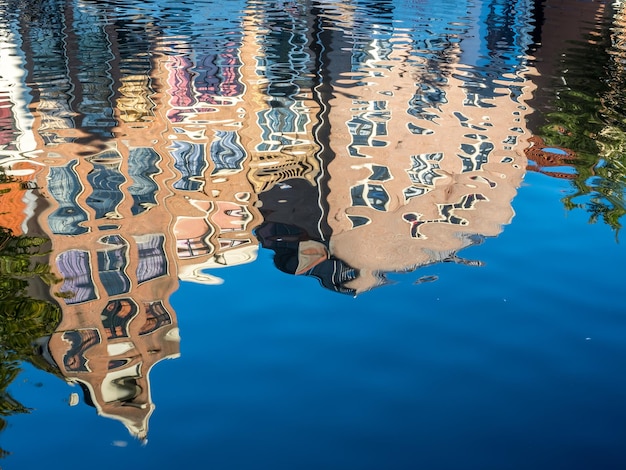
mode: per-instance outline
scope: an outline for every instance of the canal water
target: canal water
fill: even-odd
[[[564,0],[420,0],[176,1],[0,0],[0,468],[5,469],[61,468],[345,469],[626,469],[626,253],[624,246],[626,163],[626,6],[622,1]]]

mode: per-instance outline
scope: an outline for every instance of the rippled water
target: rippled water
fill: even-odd
[[[69,464],[90,468],[381,469],[624,468],[625,265],[621,228],[625,212],[625,6],[620,2],[470,0],[464,1],[137,1],[0,1],[0,303],[0,421],[2,469],[64,468]]]

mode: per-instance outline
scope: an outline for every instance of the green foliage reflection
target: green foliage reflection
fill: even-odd
[[[618,233],[622,226],[621,220],[626,213],[625,195],[626,181],[626,90],[626,71],[624,67],[626,52],[619,40],[624,34],[624,30],[614,27],[612,19],[608,19],[604,25],[589,34],[584,40],[570,44],[560,65],[560,72],[553,83],[554,99],[551,110],[544,115],[546,122],[538,133],[548,146],[569,148],[575,151],[576,159],[572,163],[577,173],[573,181],[575,192],[562,200],[567,209],[581,208],[590,213],[590,222],[603,221]]]
[[[61,313],[59,306],[53,302],[32,298],[27,291],[30,282],[37,278],[42,280],[48,284],[55,281],[48,264],[38,260],[46,254],[45,247],[49,240],[41,237],[14,236],[9,229],[0,227],[0,433],[6,426],[6,421],[2,418],[18,413],[28,413],[28,409],[9,394],[8,388],[20,372],[20,362],[27,361],[36,365],[41,363],[35,341],[51,334],[60,321]],[[4,457],[8,453],[0,448],[0,457]]]

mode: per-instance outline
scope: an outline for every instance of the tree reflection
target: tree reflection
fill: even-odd
[[[39,260],[45,253],[45,247],[48,242],[46,238],[30,236],[16,236],[8,229],[0,227],[0,433],[6,426],[5,417],[20,413],[29,413],[29,409],[10,395],[8,388],[21,371],[20,362],[27,361],[43,369],[50,369],[39,353],[38,340],[51,334],[60,320],[61,314],[60,308],[52,301],[33,298],[27,290],[32,282],[42,281],[46,283],[55,282],[50,272],[50,265]],[[0,447],[0,458],[5,456],[9,453]]]
[[[622,226],[621,220],[626,213],[625,192],[626,180],[626,96],[623,92],[626,86],[626,72],[624,65],[626,50],[624,46],[625,28],[622,12],[610,11],[606,16],[605,23],[602,27],[589,32],[580,40],[568,42],[549,88],[549,107],[543,114],[543,121],[538,133],[547,147],[572,149],[576,155],[563,164],[572,167],[575,173],[569,175],[575,189],[574,193],[566,196],[562,201],[567,209],[582,208],[590,214],[590,222],[603,221],[618,233]]]

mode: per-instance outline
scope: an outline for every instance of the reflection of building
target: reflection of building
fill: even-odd
[[[567,179],[574,179],[576,176],[572,170],[566,171],[561,170],[568,168],[574,163],[576,156],[574,152],[570,149],[559,147],[554,147],[546,145],[542,138],[537,136],[533,136],[527,140],[532,144],[526,150],[526,155],[533,164],[528,166],[529,171],[536,171],[552,177]]]
[[[309,50],[311,16],[287,15],[271,27],[263,24],[263,11],[244,19],[242,33],[232,33],[228,40],[217,44],[215,40],[195,41],[181,54],[171,49],[162,63],[168,71],[169,97],[165,108],[172,127],[177,134],[172,146],[182,151],[172,151],[173,159],[182,161],[176,167],[186,167],[179,155],[197,155],[197,158],[184,157],[196,163],[186,165],[191,176],[173,186],[176,193],[186,197],[168,200],[172,214],[177,214],[174,230],[177,241],[179,278],[207,283],[219,283],[220,279],[208,272],[216,268],[255,260],[258,240],[251,232],[267,214],[267,207],[259,195],[281,186],[286,181],[298,181],[308,187],[315,187],[320,170],[314,133],[319,106],[313,98],[311,80],[313,61]],[[259,35],[259,28],[267,33]]]
[[[150,393],[149,372],[153,365],[162,359],[176,357],[179,349],[178,329],[175,318],[166,303],[160,300],[143,300],[158,298],[162,292],[153,288],[142,295],[133,292],[133,297],[118,297],[108,300],[102,310],[96,310],[101,303],[97,302],[85,303],[78,301],[75,308],[64,308],[64,321],[50,339],[49,348],[55,361],[66,378],[80,385],[85,392],[85,399],[97,408],[99,414],[120,420],[133,435],[142,439],[147,436],[148,420],[154,408]],[[87,264],[83,253],[77,251],[65,254],[62,262]],[[66,321],[68,317],[79,318],[83,321]]]
[[[62,307],[63,319],[48,343],[50,355],[67,380],[80,384],[85,392],[85,400],[97,409],[98,413],[121,421],[133,435],[143,439],[147,434],[148,420],[154,408],[151,397],[149,375],[151,368],[159,361],[180,354],[177,321],[169,301],[170,294],[177,288],[175,246],[171,241],[172,217],[163,203],[171,194],[166,184],[175,176],[166,159],[167,143],[161,136],[166,129],[145,101],[134,107],[135,113],[126,112],[134,93],[147,101],[156,93],[151,88],[154,77],[144,74],[139,80],[133,67],[151,69],[141,49],[130,50],[95,7],[76,5],[63,11],[63,19],[52,18],[26,30],[24,47],[29,57],[31,80],[34,85],[35,132],[40,162],[49,167],[37,175],[42,197],[47,203],[38,215],[40,226],[48,228],[53,247],[51,258],[52,272],[63,281],[52,288]],[[59,15],[59,11],[42,11],[48,15]],[[119,90],[119,105],[114,90]]]
[[[347,285],[359,291],[366,290],[382,283],[384,272],[402,272],[453,257],[458,250],[473,243],[476,236],[496,236],[513,215],[510,203],[524,173],[525,159],[519,148],[523,134],[523,105],[505,96],[497,102],[497,114],[490,114],[484,107],[463,105],[467,97],[463,83],[450,76],[446,84],[436,90],[442,100],[423,109],[434,117],[425,122],[403,113],[402,103],[406,103],[413,98],[401,93],[410,89],[391,80],[393,88],[380,84],[378,90],[396,89],[380,108],[397,110],[397,114],[387,113],[389,122],[383,134],[376,137],[381,144],[376,148],[368,142],[358,146],[360,156],[336,158],[329,167],[329,171],[335,178],[330,181],[329,222],[333,230],[330,246],[332,253],[359,270],[359,278]],[[371,101],[363,105],[337,104],[339,109],[370,110],[376,114],[377,95],[371,96]],[[351,135],[344,143],[348,153],[354,139]],[[419,128],[420,135],[412,135],[412,130]]]
[[[360,272],[357,291],[377,284],[380,273],[409,269],[447,256],[471,242],[460,233],[493,235],[513,216],[509,204],[522,173],[516,146],[523,145],[523,81],[517,74],[526,39],[510,34],[511,25],[528,13],[524,6],[515,18],[508,11],[485,8],[474,15],[503,15],[502,27],[473,32],[486,38],[461,48],[454,34],[459,13],[475,13],[463,2],[423,35],[420,23],[407,24],[406,32],[393,32],[394,3],[378,2],[376,19],[355,19],[353,10],[336,5],[319,5],[354,30],[356,40],[346,39],[340,31],[324,32],[301,5],[265,24],[262,11],[234,29],[227,13],[222,20],[229,38],[210,35],[189,41],[184,34],[174,35],[167,45],[154,46],[158,32],[109,28],[96,7],[82,5],[64,21],[76,27],[62,42],[63,30],[50,31],[48,43],[30,45],[57,52],[60,64],[80,64],[67,75],[51,61],[33,61],[33,69],[55,70],[56,83],[39,86],[37,131],[46,150],[42,160],[51,166],[47,191],[52,204],[43,216],[54,235],[107,251],[113,235],[120,237],[120,249],[139,253],[143,237],[150,246],[160,246],[168,267],[161,274],[204,283],[220,282],[208,270],[256,259],[256,242],[251,230],[262,222],[275,224],[259,232],[265,246],[280,249],[283,231],[299,231],[298,242],[319,242],[296,262],[284,255],[282,267],[289,272],[306,273],[325,257],[341,260],[346,282]],[[409,261],[398,258],[406,245],[416,248]],[[490,56],[495,75],[480,67]],[[495,105],[503,120],[485,110]],[[321,62],[328,64],[323,73],[318,70]],[[481,225],[469,214],[480,214]],[[241,6],[234,2],[232,18]],[[163,237],[163,245],[149,237]],[[489,216],[477,208],[489,207]]]
[[[6,178],[6,182],[0,182],[0,227],[10,230],[13,235],[21,235],[27,232],[27,225],[36,207],[36,198],[33,193],[33,180],[37,172],[42,169],[38,165],[34,165],[27,161],[21,161],[10,165],[8,169],[0,176],[0,178]]]
[[[456,258],[456,252],[483,236],[496,236],[513,215],[511,201],[523,177],[526,161],[522,150],[524,146],[527,85],[517,73],[521,65],[514,63],[497,63],[496,57],[512,50],[521,58],[525,42],[513,37],[509,44],[501,37],[500,50],[493,51],[490,72],[483,74],[481,66],[459,63],[459,56],[473,56],[470,50],[461,50],[444,20],[439,33],[434,25],[429,29],[430,47],[416,27],[413,37],[406,33],[379,33],[378,37],[352,47],[351,73],[358,78],[343,80],[335,86],[334,98],[330,103],[329,121],[332,132],[330,138],[336,158],[329,164],[328,222],[332,230],[329,252],[357,271],[358,275],[344,286],[359,292],[382,284],[386,272],[404,272],[431,263]],[[348,71],[332,69],[337,78]],[[458,15],[452,11],[449,21],[455,22]],[[422,51],[423,56],[411,57],[415,50]]]
[[[597,24],[597,19],[607,15],[612,9],[604,2],[577,2],[571,1],[561,2],[565,7],[552,8],[551,1],[535,2],[535,14],[538,19],[533,35],[536,42],[535,49],[534,65],[538,73],[532,77],[538,91],[538,97],[542,95],[541,90],[552,90],[552,82],[558,74],[567,55],[566,47],[582,40],[592,32],[593,25]],[[540,112],[546,103],[539,101],[532,101]]]
[[[84,386],[89,399],[101,414],[120,419],[135,436],[144,437],[147,431],[147,420],[154,406],[151,402],[148,375],[150,369],[158,360],[178,355],[177,322],[168,298],[177,287],[175,256],[170,239],[171,216],[164,207],[164,198],[169,194],[162,186],[171,173],[159,165],[162,157],[149,145],[134,145],[130,138],[127,146],[118,141],[109,149],[85,155],[88,146],[64,143],[54,147],[57,156],[44,160],[50,165],[46,181],[41,183],[43,196],[51,203],[40,215],[40,222],[49,228],[54,250],[52,259],[53,271],[63,281],[53,288],[63,308],[63,319],[49,345],[53,357],[65,377]]]
[[[155,67],[166,77],[163,81],[167,83],[160,111],[170,130],[168,150],[176,175],[172,188],[175,195],[167,204],[175,218],[173,231],[176,241],[176,255],[179,279],[210,284],[221,283],[220,279],[205,271],[217,268],[250,262],[256,259],[257,245],[251,231],[260,219],[254,206],[256,199],[245,173],[250,158],[247,150],[249,137],[244,134],[244,123],[250,122],[246,102],[259,99],[258,91],[244,81],[242,71],[253,56],[246,56],[243,36],[233,37],[225,49],[211,40],[189,47],[176,46],[185,52],[178,53],[175,49],[158,58]],[[252,39],[248,39],[247,46],[254,50]]]
[[[456,252],[481,236],[495,236],[513,215],[510,204],[524,171],[523,142],[526,87],[519,71],[525,41],[515,37],[491,38],[486,52],[479,46],[462,48],[453,32],[460,12],[452,11],[425,34],[421,24],[411,24],[400,33],[393,28],[393,2],[372,2],[382,24],[366,18],[355,19],[353,9],[337,4],[315,4],[317,15],[310,15],[305,1],[267,20],[263,11],[247,10],[251,17],[240,19],[241,4],[232,1],[214,27],[228,32],[227,37],[211,34],[190,38],[194,14],[163,34],[152,25],[114,28],[97,5],[80,3],[37,27],[25,41],[34,86],[35,133],[40,162],[48,166],[37,178],[47,205],[38,216],[42,226],[47,226],[53,243],[52,269],[63,281],[53,288],[63,307],[63,321],[49,343],[52,356],[66,378],[81,384],[100,413],[123,421],[133,434],[144,437],[152,408],[148,372],[158,360],[178,355],[177,321],[168,299],[180,280],[219,284],[213,269],[255,260],[258,241],[275,251],[275,265],[289,273],[316,276],[326,287],[344,292],[360,292],[381,284],[387,271],[405,271],[429,263],[454,258]],[[491,57],[489,47],[510,47],[516,60],[497,59],[489,73],[466,57]],[[337,21],[355,30],[350,39],[330,23]],[[43,8],[42,15],[56,14]]]
[[[31,73],[35,89],[35,131],[40,161],[49,167],[38,178],[46,204],[37,218],[48,230],[53,243],[52,270],[63,281],[52,288],[63,308],[63,320],[48,344],[53,359],[67,379],[81,384],[98,413],[121,420],[135,436],[145,437],[152,405],[148,372],[158,360],[178,355],[177,321],[168,299],[181,279],[204,283],[220,283],[210,270],[255,260],[258,243],[252,231],[260,222],[257,193],[293,177],[314,186],[319,169],[312,129],[317,106],[305,89],[297,100],[283,95],[284,89],[270,90],[275,83],[289,80],[271,69],[280,56],[268,62],[266,56],[285,51],[262,44],[252,27],[224,42],[207,39],[188,44],[182,34],[165,47],[156,46],[155,32],[110,28],[98,8],[83,4],[65,12],[63,21],[46,21],[45,41],[26,40],[25,47],[32,56]],[[278,37],[273,45],[278,46],[284,38]],[[294,38],[298,28],[292,24]]]

